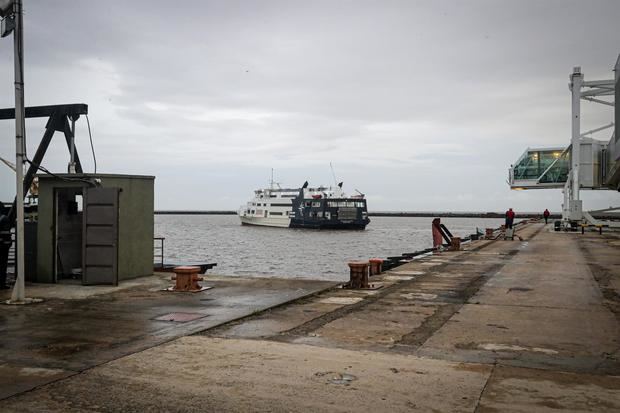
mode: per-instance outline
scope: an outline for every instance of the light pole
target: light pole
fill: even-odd
[[[25,271],[24,248],[24,205],[23,171],[25,148],[25,115],[23,69],[23,25],[22,0],[0,0],[0,15],[3,19],[2,24],[2,38],[13,32],[14,44],[15,100],[16,142],[16,256],[15,264],[17,272],[16,282],[12,292],[12,296],[8,303],[19,304],[30,302],[25,296]]]

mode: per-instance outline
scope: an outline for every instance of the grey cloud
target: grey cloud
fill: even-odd
[[[316,1],[182,1],[83,2],[26,0],[26,89],[29,105],[81,101],[89,102],[101,171],[157,174],[157,206],[178,207],[172,200],[189,188],[209,188],[192,194],[196,208],[234,208],[258,185],[266,183],[270,168],[277,167],[291,185],[309,178],[330,182],[329,161],[334,162],[343,178],[376,198],[370,209],[503,209],[509,202],[521,209],[546,206],[552,196],[558,209],[561,197],[554,192],[510,193],[505,183],[506,169],[527,146],[567,144],[570,131],[568,76],[573,65],[582,65],[587,78],[609,77],[618,49],[616,16],[620,14],[620,4],[613,1],[387,1]],[[10,41],[0,41],[0,71],[9,74],[12,69]],[[12,106],[12,77],[6,75],[0,85],[1,106]],[[584,127],[606,121],[607,112],[585,109]],[[60,170],[65,169],[66,156],[60,144],[46,162]],[[10,173],[0,169],[1,198],[12,196]],[[36,143],[41,132],[41,124],[28,123],[29,142]],[[89,167],[84,125],[79,124],[79,143]],[[12,154],[12,140],[1,138],[0,157]],[[11,136],[12,124],[0,123],[0,136]]]

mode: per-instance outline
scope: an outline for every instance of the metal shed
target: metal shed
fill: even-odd
[[[36,246],[36,272],[29,277],[34,282],[80,282],[85,285],[106,284],[116,284],[122,280],[153,274],[154,192],[154,176],[103,174],[60,174],[56,175],[39,175],[39,198]]]

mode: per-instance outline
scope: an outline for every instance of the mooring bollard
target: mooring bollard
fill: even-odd
[[[200,271],[200,267],[194,266],[181,266],[173,268],[176,275],[176,283],[172,290],[177,291],[199,291],[203,288],[198,284],[198,281],[202,281],[203,278],[198,276]]]
[[[368,273],[369,265],[369,261],[356,261],[352,262],[349,262],[348,265],[350,269],[350,277],[349,288],[357,289],[362,288],[369,288]]]
[[[454,251],[458,251],[460,250],[461,238],[459,237],[452,237],[451,241],[450,250]]]
[[[382,272],[382,269],[383,259],[377,258],[371,258],[369,261],[369,276],[378,275]]]
[[[490,239],[493,238],[494,233],[494,229],[492,228],[486,228],[485,231],[485,237],[486,239]]]

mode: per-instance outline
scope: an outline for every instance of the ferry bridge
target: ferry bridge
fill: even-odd
[[[572,133],[570,144],[565,146],[542,148],[527,148],[524,152],[509,169],[509,184],[511,189],[518,190],[559,188],[563,189],[564,199],[562,207],[562,221],[566,227],[574,223],[584,223],[601,226],[620,227],[620,223],[609,221],[600,221],[593,218],[590,212],[584,211],[580,197],[580,189],[620,191],[620,143],[615,128],[620,119],[620,114],[615,103],[620,98],[620,54],[614,68],[615,78],[603,80],[584,80],[584,76],[579,67],[575,67],[570,77],[569,89],[572,95]],[[612,118],[610,123],[585,132],[581,132],[581,104],[582,100],[613,108]],[[610,140],[594,139],[592,134],[612,129]],[[611,208],[595,212],[602,213],[618,211],[620,208]]]

